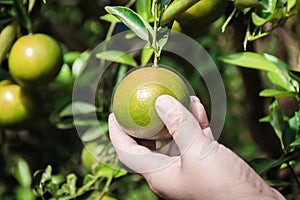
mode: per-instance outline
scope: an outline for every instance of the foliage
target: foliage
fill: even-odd
[[[64,65],[54,81],[46,85],[31,86],[41,98],[39,106],[42,115],[27,127],[8,129],[0,126],[0,171],[0,199],[121,199],[158,199],[139,175],[129,173],[120,164],[108,139],[108,129],[107,118],[110,112],[111,95],[116,84],[132,68],[153,61],[172,66],[186,77],[203,103],[209,107],[209,95],[199,75],[190,70],[187,63],[162,51],[169,39],[169,30],[176,16],[197,1],[180,1],[170,6],[171,0],[132,0],[121,3],[114,1],[110,4],[90,0],[85,3],[76,1],[0,0],[0,80],[13,80],[8,67],[8,58],[11,47],[19,37],[32,33],[41,32],[51,35],[59,41],[64,53]],[[277,41],[271,40],[270,44],[276,46],[273,51],[261,48],[256,51],[248,47],[278,35],[277,29],[286,30],[295,35],[293,41],[298,45],[300,40],[297,26],[299,1],[294,0],[235,0],[230,2],[226,12],[220,19],[211,25],[207,32],[198,36],[197,41],[206,49],[217,64],[222,74],[225,84],[228,89],[229,107],[228,120],[225,125],[222,141],[248,160],[253,169],[266,180],[268,184],[282,192],[289,200],[299,197],[300,158],[299,154],[300,144],[300,124],[299,95],[300,67],[291,65],[288,59],[291,51],[285,53],[285,57],[279,52],[281,44]],[[243,94],[243,86],[238,72],[229,65],[233,65],[259,71],[265,87],[258,95],[267,99],[267,116],[261,118],[259,123],[270,124],[279,141],[282,154],[278,157],[264,157],[246,129],[247,111],[241,105]],[[125,39],[141,38],[144,46],[139,52],[128,53],[120,49],[112,49],[105,43],[115,34],[124,30],[130,30]],[[82,164],[81,156],[84,146],[95,142],[97,147],[90,152],[98,160],[89,169]],[[95,99],[87,97],[74,98],[74,87],[80,87],[79,91],[96,90]],[[283,100],[291,100],[294,105],[287,105],[292,112],[286,113],[281,104]],[[241,33],[234,28],[235,23],[242,20]],[[234,41],[236,36],[243,38],[241,44]],[[240,45],[247,51],[236,52]],[[168,22],[161,21],[164,12]],[[234,37],[230,32],[233,28],[237,33]],[[99,73],[103,73],[103,79],[98,80]],[[96,45],[101,41],[103,45],[99,49]],[[105,67],[108,62],[112,66],[106,70]]]

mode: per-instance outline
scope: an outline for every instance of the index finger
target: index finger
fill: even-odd
[[[115,114],[110,114],[109,119],[109,135],[112,143],[121,162],[129,168],[135,172],[143,174],[156,171],[169,166],[179,159],[179,157],[170,157],[166,155],[154,152],[145,147],[138,144],[135,140],[125,133],[119,125],[114,115]]]

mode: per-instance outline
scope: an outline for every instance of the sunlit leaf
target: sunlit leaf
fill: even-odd
[[[290,97],[295,96],[295,94],[291,92],[287,91],[282,91],[274,89],[266,89],[262,90],[259,94],[260,96],[265,97]]]
[[[143,49],[141,53],[141,64],[144,65],[148,63],[152,56],[154,52],[154,50],[152,47],[151,49],[148,43]]]
[[[287,73],[289,70],[290,66],[286,63],[281,60],[277,57],[273,55],[265,53],[264,52],[263,57],[264,57],[268,60],[276,65],[283,73]]]
[[[16,161],[16,166],[14,170],[14,174],[13,174],[21,186],[26,187],[30,187],[32,182],[31,172],[29,167],[26,161],[22,158],[17,158]]]
[[[107,12],[115,16],[121,21],[130,29],[135,32],[137,36],[143,40],[148,41],[149,37],[149,33],[153,34],[152,33],[153,31],[151,27],[148,22],[147,22],[139,15],[135,12],[129,8],[120,6],[106,6],[105,8]]]
[[[106,15],[102,15],[100,18],[101,20],[106,21],[111,23],[113,22],[117,23],[115,22],[120,22],[120,20],[118,18],[111,14],[104,14]]]
[[[119,168],[116,169],[106,165],[101,165],[97,170],[97,176],[106,177],[114,176],[112,177],[117,178],[123,176],[127,174],[127,171],[125,169]]]
[[[136,0],[135,6],[136,6],[137,13],[147,21],[149,22],[153,22],[154,21],[154,17],[151,12],[152,2],[151,0]]]
[[[30,13],[32,10],[35,4],[36,0],[29,0],[28,7],[28,12]]]
[[[111,51],[106,51],[98,53],[96,55],[97,58],[110,61],[119,63],[124,64],[126,64],[132,66],[137,66],[137,64],[135,60],[128,54],[124,52],[115,50],[109,50]]]
[[[287,12],[290,12],[292,8],[294,8],[297,2],[296,0],[288,0],[287,3]]]
[[[287,91],[295,92],[294,91],[294,89],[287,77],[283,75],[283,73],[268,72],[267,75],[270,81],[275,85]]]
[[[64,63],[73,63],[76,59],[80,57],[81,53],[76,51],[72,51],[70,52],[66,52],[63,56]]]
[[[14,21],[8,25],[3,29],[2,30],[0,34],[0,66],[6,57],[8,53],[8,52],[13,44],[14,40],[16,36],[17,30],[17,23]]]
[[[251,15],[252,20],[254,24],[254,25],[259,26],[257,27],[264,25],[267,21],[268,23],[268,19],[263,18],[259,16],[254,12],[252,12]]]
[[[36,199],[36,195],[34,194],[32,189],[29,187],[19,187],[21,186],[17,187],[15,191],[16,195],[16,200],[25,200],[23,199],[30,200],[34,200]]]
[[[279,70],[277,66],[271,62],[261,55],[256,53],[250,52],[242,52],[244,53],[239,53],[233,54],[226,56],[220,57],[220,60],[226,63],[239,66],[242,67],[250,68],[254,69],[267,71],[274,72],[278,72]]]

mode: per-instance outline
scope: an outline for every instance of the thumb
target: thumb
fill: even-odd
[[[172,136],[179,149],[180,153],[183,154],[185,150],[187,150],[190,146],[195,138],[196,134],[202,130],[198,122],[194,117],[191,112],[184,107],[181,103],[171,96],[167,95],[162,95],[157,98],[155,106],[157,113],[166,126],[169,132]]]

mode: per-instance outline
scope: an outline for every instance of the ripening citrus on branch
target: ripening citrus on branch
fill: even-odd
[[[7,83],[9,84],[3,84],[0,88],[0,105],[1,109],[0,116],[0,127],[8,127],[10,128],[14,127],[23,126],[30,121],[36,116],[37,112],[37,100],[35,96],[32,92],[19,86],[20,85],[13,84]]]
[[[25,85],[45,84],[53,80],[57,75],[60,70],[63,63],[62,51],[58,43],[51,37],[45,34],[32,34],[20,37],[14,44],[10,52],[9,59],[9,70],[14,79],[18,82]]]
[[[189,91],[185,83],[181,77],[174,72],[168,69],[160,67],[143,67],[134,70],[127,75],[119,84],[115,90],[112,103],[113,109],[117,120],[127,133],[133,137],[145,139],[166,139],[170,137],[163,123],[157,114],[155,108],[155,102],[158,97],[164,94],[170,95],[180,101],[183,105],[188,106],[189,104]]]
[[[185,33],[189,35],[194,36],[198,35],[205,31],[209,26],[211,24],[223,15],[225,12],[228,2],[227,0],[201,0],[186,10],[175,17],[175,20],[172,29],[181,32]]]

